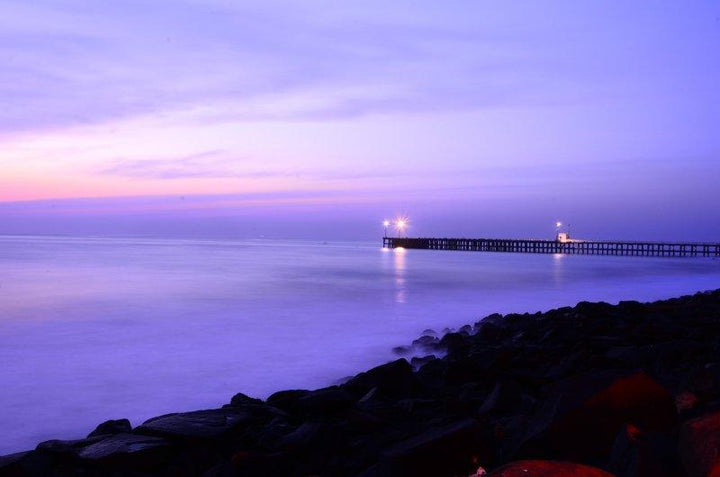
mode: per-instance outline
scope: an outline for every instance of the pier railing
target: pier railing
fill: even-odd
[[[673,257],[720,257],[720,243],[645,242],[625,241],[567,241],[527,239],[492,239],[482,238],[478,239],[458,238],[419,238],[383,237],[383,248],[393,248],[495,252],[553,254],[611,255],[628,256]]]

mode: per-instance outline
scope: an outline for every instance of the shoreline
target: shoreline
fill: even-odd
[[[222,408],[154,417],[133,429],[127,420],[106,421],[83,440],[41,442],[35,450],[0,457],[0,476],[79,475],[194,475],[212,477],[279,475],[286,476],[430,476],[511,475],[521,467],[530,475],[564,475],[708,475],[720,459],[720,290],[649,303],[621,302],[617,305],[584,302],[542,313],[493,315],[439,337],[428,333],[395,352],[408,356],[356,375],[342,384],[314,390],[289,390],[276,392],[263,401],[238,394]],[[588,468],[554,462],[571,462]]]

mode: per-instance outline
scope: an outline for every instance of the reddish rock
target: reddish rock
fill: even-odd
[[[520,461],[511,463],[495,470],[488,474],[487,477],[614,477],[613,475],[602,470],[588,466],[569,462],[555,461],[530,460],[526,461]]]
[[[720,477],[720,412],[711,413],[686,422],[681,429],[679,443],[680,456],[688,477]]]

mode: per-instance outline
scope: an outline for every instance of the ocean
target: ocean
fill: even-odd
[[[357,372],[396,358],[391,348],[409,343],[427,329],[457,328],[495,312],[536,312],[584,301],[656,300],[720,287],[720,259],[541,255],[381,249],[380,242],[330,242],[267,240],[206,240],[37,236],[0,236],[0,455],[32,448],[41,440],[82,438],[104,419],[129,418],[134,426],[153,415],[221,406],[239,391],[263,399],[276,390],[325,387]]]

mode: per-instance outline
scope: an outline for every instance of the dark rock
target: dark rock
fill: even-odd
[[[30,452],[22,452],[3,456],[0,456],[0,476],[5,477],[20,477],[28,475],[23,465],[23,460],[30,455]]]
[[[690,420],[682,425],[679,440],[679,452],[687,477],[715,477],[720,475],[720,412],[715,412]]]
[[[687,388],[701,400],[708,401],[720,398],[720,365],[716,363],[711,363],[694,370],[689,375],[687,384]]]
[[[295,402],[300,398],[310,393],[310,390],[286,390],[277,392],[268,397],[266,401],[269,405],[282,409],[289,409],[293,407]]]
[[[94,443],[101,441],[105,436],[94,436],[86,439],[68,440],[50,440],[42,442],[36,447],[36,450],[52,454],[69,455],[76,455],[83,448]]]
[[[287,451],[291,451],[295,452],[299,451],[306,452],[311,448],[315,449],[315,452],[330,452],[342,445],[343,440],[337,426],[325,423],[308,421],[281,439],[278,444],[278,448]]]
[[[368,476],[416,477],[431,476],[436,477],[466,475],[477,467],[478,463],[492,458],[493,452],[488,436],[479,423],[471,418],[428,430],[421,434],[396,444],[382,454],[381,460],[375,467],[364,474]]]
[[[125,463],[159,463],[166,459],[169,453],[170,444],[163,438],[122,433],[109,436],[102,440],[84,447],[78,451],[77,456],[81,459],[92,461],[121,461]]]
[[[428,335],[424,335],[417,339],[412,342],[412,347],[415,348],[426,351],[435,351],[439,349],[439,339],[435,336]]]
[[[470,342],[467,336],[461,333],[453,332],[455,333],[449,333],[443,336],[438,344],[441,349],[445,349],[449,353],[460,355],[464,354],[470,349]]]
[[[164,415],[150,419],[134,430],[136,434],[176,438],[193,439],[216,439],[228,434],[248,421],[249,417],[247,413],[228,408],[207,410]]]
[[[311,392],[297,399],[293,404],[292,409],[298,412],[305,414],[317,415],[324,414],[335,414],[345,411],[353,405],[354,399],[352,395],[342,389],[336,387],[332,387]]]
[[[625,429],[620,432],[614,444],[610,458],[610,464],[606,467],[618,477],[676,477],[683,474],[677,450],[677,440],[675,434],[644,432],[629,424]]]
[[[677,424],[677,413],[673,396],[655,381],[643,373],[625,375],[614,372],[596,372],[582,375],[556,383],[548,393],[548,397],[531,425],[526,443],[520,455],[535,456],[586,462],[607,458],[617,435],[628,423],[645,431],[668,432]]]
[[[600,469],[588,466],[570,462],[533,460],[515,462],[508,464],[489,473],[486,477],[613,477],[613,475]]]
[[[575,312],[583,317],[595,320],[602,319],[615,313],[615,307],[605,302],[591,302],[581,301],[575,307]]]
[[[232,398],[230,403],[232,406],[239,407],[251,406],[262,405],[264,404],[262,400],[250,397],[242,393],[236,393]]]
[[[386,397],[409,397],[417,393],[421,387],[419,382],[413,371],[412,366],[404,359],[400,359],[377,367],[356,376],[341,387],[357,397],[363,396],[376,387],[376,394]]]
[[[0,456],[0,476],[5,477],[41,477],[57,475],[57,460],[54,455],[39,451],[29,451],[4,456]]]
[[[426,356],[416,357],[412,357],[410,362],[413,367],[417,369],[418,369],[426,364],[431,361],[437,359],[435,355],[424,355]]]
[[[473,334],[473,327],[472,327],[469,325],[464,325],[458,330],[460,334],[468,335]]]
[[[443,384],[447,386],[456,386],[465,383],[480,380],[483,376],[483,366],[475,360],[461,359],[447,359],[444,371],[443,380]]]
[[[495,342],[500,342],[505,338],[509,336],[508,329],[501,325],[505,323],[495,323],[487,321],[482,321],[476,331],[477,338],[478,337],[488,341]]]
[[[497,382],[495,386],[484,402],[479,411],[481,413],[509,413],[524,414],[530,412],[536,401],[533,397],[525,393],[523,387],[518,384],[516,380],[506,380]]]
[[[96,429],[87,436],[90,437],[101,435],[110,435],[124,433],[128,433],[132,431],[132,427],[128,419],[120,419],[118,420],[109,420],[102,423],[97,426]]]

